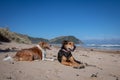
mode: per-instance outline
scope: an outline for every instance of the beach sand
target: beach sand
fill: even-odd
[[[52,45],[52,50],[47,50],[47,57],[56,59],[54,60],[56,61],[13,61],[4,61],[2,60],[6,57],[4,56],[9,56],[13,57],[16,53],[16,51],[21,49],[28,48],[35,46],[35,44],[20,44],[12,42],[13,43],[1,43],[0,46],[0,80],[120,80],[120,51],[107,51],[103,50],[87,49],[79,47],[72,53],[75,58],[76,59],[88,65],[83,69],[75,69],[71,67],[60,64],[57,60],[57,54],[60,48],[61,47],[53,46]]]

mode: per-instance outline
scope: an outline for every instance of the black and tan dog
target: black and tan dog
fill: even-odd
[[[58,53],[58,61],[62,64],[68,66],[73,66],[71,67],[79,69],[84,68],[84,65],[79,61],[75,60],[71,53],[72,52],[76,49],[76,47],[73,42],[65,40],[64,42],[63,40],[62,46]]]

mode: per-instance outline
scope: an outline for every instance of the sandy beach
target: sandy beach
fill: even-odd
[[[16,53],[16,51],[21,49],[28,48],[35,46],[37,44],[20,44],[12,42],[13,43],[1,43],[0,46],[0,80],[120,80],[120,51],[107,51],[103,50],[87,49],[79,47],[72,53],[75,58],[76,59],[88,65],[83,69],[75,69],[71,67],[60,64],[57,60],[57,54],[60,48],[61,47],[53,46],[52,45],[52,50],[47,51],[47,57],[56,59],[54,60],[56,61],[13,61],[3,61],[3,60],[6,56],[10,56],[13,57]]]

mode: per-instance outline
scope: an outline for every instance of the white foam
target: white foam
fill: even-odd
[[[116,44],[103,44],[99,46],[103,47],[120,47],[120,45]]]

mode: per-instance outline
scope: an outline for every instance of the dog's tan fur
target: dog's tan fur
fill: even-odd
[[[39,59],[42,60],[42,54],[43,54],[41,50],[36,46],[28,49],[23,49],[17,52],[15,56],[14,55],[15,60],[20,61],[31,61]],[[38,44],[43,50],[50,49],[50,45],[48,43],[44,42],[41,42]]]

